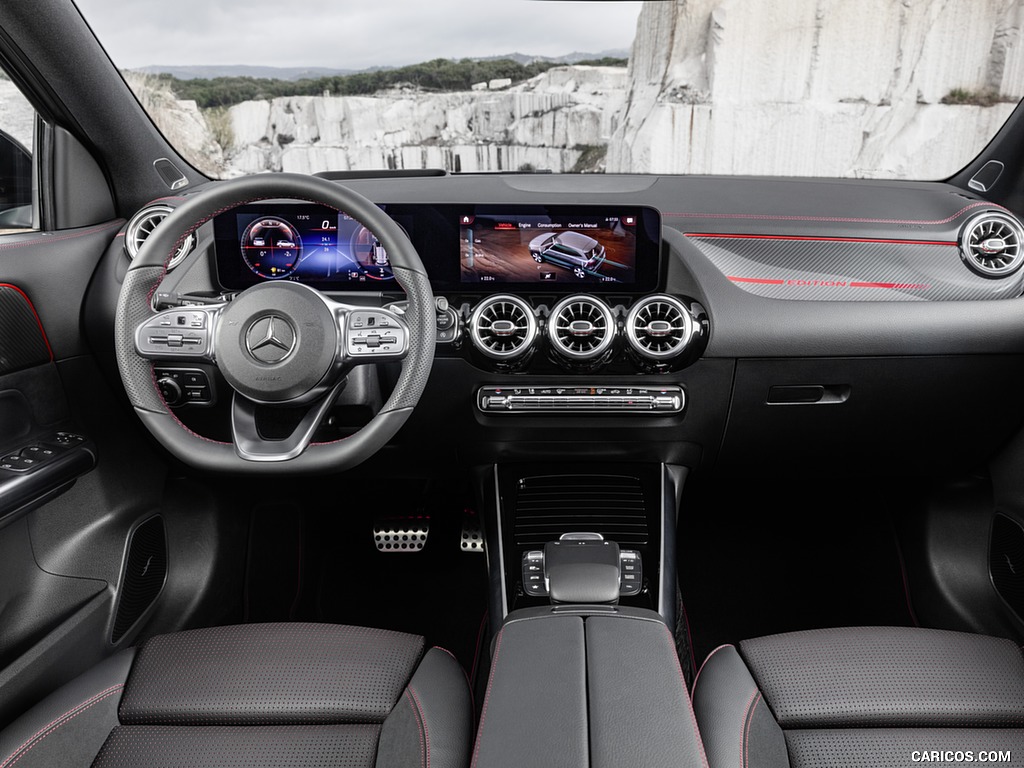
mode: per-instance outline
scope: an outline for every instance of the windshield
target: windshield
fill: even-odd
[[[950,176],[978,154],[1009,116],[1024,91],[1024,54],[1018,21],[1024,1],[986,2],[767,0],[676,0],[665,2],[570,2],[438,0],[428,3],[386,0],[358,4],[223,0],[78,0],[78,6],[156,124],[190,163],[216,178],[268,171],[303,172],[430,168],[458,172],[506,172],[721,174],[936,179]]]

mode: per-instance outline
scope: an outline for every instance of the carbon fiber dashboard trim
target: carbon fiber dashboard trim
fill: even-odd
[[[852,301],[932,301],[1004,299],[1021,296],[1024,274],[1015,274],[998,281],[977,275],[964,265],[954,241],[721,234],[698,233],[687,236],[723,275],[743,290],[763,297],[787,300]]]

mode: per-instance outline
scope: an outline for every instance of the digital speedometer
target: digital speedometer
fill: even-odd
[[[255,219],[245,229],[241,238],[241,248],[243,259],[251,271],[261,277],[269,279],[280,279],[290,275],[297,269],[302,257],[302,238],[298,230],[291,224],[281,218],[268,216]]]
[[[364,280],[387,281],[394,279],[388,256],[385,249],[376,236],[361,224],[353,231],[350,239],[349,252],[356,263],[356,270],[352,274],[352,278],[356,280]]]

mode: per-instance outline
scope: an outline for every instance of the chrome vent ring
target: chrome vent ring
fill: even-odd
[[[573,360],[590,360],[602,355],[611,347],[617,331],[615,318],[610,308],[602,300],[586,295],[574,295],[561,300],[552,309],[547,328],[549,342],[558,353]]]
[[[537,320],[532,308],[527,302],[518,297],[510,295],[495,295],[486,298],[475,307],[470,318],[470,336],[475,347],[486,356],[496,360],[513,360],[528,352],[536,337],[538,330]]]
[[[965,223],[960,233],[959,244],[961,257],[970,269],[982,276],[992,278],[1002,278],[1015,273],[1024,263],[1024,230],[1021,225],[1014,217],[999,212],[987,211],[972,218]]]
[[[162,205],[146,207],[134,215],[126,228],[125,241],[125,249],[130,259],[136,258],[143,244],[160,224],[174,210],[170,206]],[[168,271],[179,265],[192,250],[196,242],[194,233],[188,235],[167,265]]]
[[[682,302],[670,295],[652,295],[639,300],[629,311],[625,326],[627,340],[632,349],[642,356],[654,360],[667,360],[675,357],[684,351],[689,344],[695,332],[694,322],[690,313]]]

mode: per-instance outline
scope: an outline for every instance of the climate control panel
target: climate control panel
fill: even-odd
[[[636,413],[677,414],[683,411],[686,401],[684,390],[678,386],[648,387],[631,387],[562,385],[537,387],[525,386],[518,387],[492,386],[480,388],[477,395],[477,405],[480,411],[487,413],[573,412]]]

